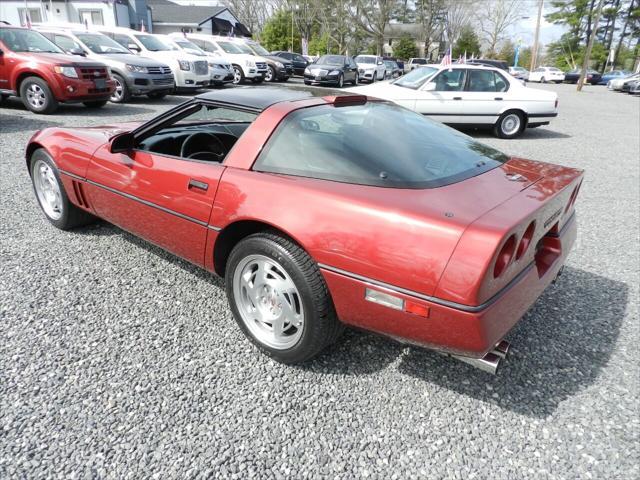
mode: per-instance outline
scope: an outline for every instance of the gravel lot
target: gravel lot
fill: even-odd
[[[34,131],[48,126],[88,126],[150,118],[185,98],[149,101],[145,98],[125,106],[109,105],[98,112],[75,106],[64,107],[54,116],[34,116],[13,99],[0,107],[0,256],[2,264],[0,285],[0,478],[314,478],[327,477],[505,479],[527,478],[632,479],[640,476],[639,347],[639,217],[640,99],[589,86],[580,95],[569,85],[539,86],[560,92],[560,116],[549,126],[528,131],[522,139],[505,141],[480,132],[471,134],[508,153],[586,169],[586,179],[578,199],[580,237],[563,276],[543,296],[510,335],[514,351],[496,378],[430,351],[400,345],[367,333],[348,331],[335,347],[304,367],[286,367],[266,359],[242,337],[230,313],[220,280],[104,222],[75,232],[60,232],[48,224],[36,203],[24,164],[23,148]]]

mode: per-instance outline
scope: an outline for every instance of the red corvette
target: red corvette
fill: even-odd
[[[509,157],[462,134],[386,101],[316,89],[252,87],[202,94],[144,124],[79,129],[49,128],[37,133],[28,144],[25,155],[37,198],[50,223],[65,230],[102,218],[225,278],[229,302],[241,330],[266,354],[288,364],[311,358],[338,337],[345,323],[447,353],[489,371],[495,371],[508,346],[503,338],[560,272],[577,234],[574,205],[583,177],[582,171],[545,163]]]

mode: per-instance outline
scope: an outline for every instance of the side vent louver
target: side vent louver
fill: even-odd
[[[75,195],[79,205],[84,208],[88,209],[90,208],[83,190],[83,187],[81,183],[74,180],[72,182]]]

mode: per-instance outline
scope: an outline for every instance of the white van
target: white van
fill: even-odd
[[[210,84],[209,66],[207,60],[187,53],[168,44],[158,36],[121,27],[112,27],[96,26],[95,29],[111,38],[135,54],[148,58],[152,58],[161,61],[170,67],[174,75],[177,89],[196,89],[206,87]]]
[[[245,80],[250,80],[255,83],[259,83],[263,81],[267,72],[267,62],[261,61],[254,56],[243,53],[233,41],[226,37],[213,36],[204,34],[193,34],[187,33],[187,38],[205,51],[215,55],[220,55],[226,57],[232,64],[234,71],[234,84],[242,83]]]

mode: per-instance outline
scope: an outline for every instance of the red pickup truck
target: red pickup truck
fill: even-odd
[[[99,108],[106,104],[115,89],[115,84],[106,65],[99,62],[65,54],[62,50],[38,32],[26,28],[1,25],[0,30],[0,96],[2,100],[9,96],[19,96],[26,107],[35,113],[48,114],[54,112],[60,103],[82,103],[88,107]]]

